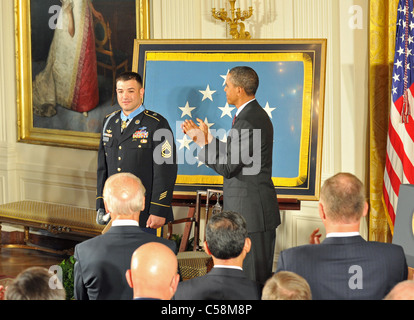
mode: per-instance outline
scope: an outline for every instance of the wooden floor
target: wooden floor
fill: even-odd
[[[24,249],[20,249],[2,248],[0,251],[0,276],[6,276],[14,278],[22,271],[29,267],[36,266],[40,266],[49,269],[52,265],[56,265],[66,258],[65,257],[48,253],[46,253],[36,250]]]

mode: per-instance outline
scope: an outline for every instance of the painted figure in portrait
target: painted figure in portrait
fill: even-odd
[[[102,14],[95,10],[91,0],[61,0],[62,6],[57,21],[45,68],[36,77],[33,83],[33,111],[35,115],[51,117],[56,114],[56,105],[58,104],[68,109],[85,114],[96,107],[99,101],[99,96],[94,32],[93,27],[93,18],[103,20]]]

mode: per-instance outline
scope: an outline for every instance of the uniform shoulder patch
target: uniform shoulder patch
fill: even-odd
[[[155,112],[149,110],[145,110],[144,113],[145,115],[158,121],[159,123],[160,121],[160,119],[161,115]]]
[[[117,110],[105,116],[105,118],[107,118],[115,114],[120,112],[122,110]]]

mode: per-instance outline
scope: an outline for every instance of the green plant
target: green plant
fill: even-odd
[[[62,271],[62,283],[66,292],[66,299],[69,300],[73,300],[74,298],[74,268],[75,260],[73,255],[68,258],[62,261],[59,265],[61,267]]]
[[[179,234],[172,234],[171,239],[173,241],[176,243],[177,248],[179,248],[182,240],[183,235]],[[185,249],[185,251],[192,251],[193,249],[194,241],[194,237],[193,237],[188,240],[187,246]]]
[[[180,247],[181,239],[182,239],[182,235],[176,234],[172,234],[171,239],[171,240],[175,242],[178,249]]]

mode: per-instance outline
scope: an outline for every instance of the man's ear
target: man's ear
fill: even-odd
[[[144,195],[143,200],[141,212],[144,211],[145,207],[145,197]]]
[[[365,201],[364,205],[363,214],[362,216],[365,217],[367,216],[369,210],[369,206],[367,202]]]
[[[180,279],[180,276],[181,275],[177,274],[173,277],[171,284],[170,285],[170,293],[171,297],[173,297],[177,289]]]
[[[205,252],[210,255],[212,255],[208,246],[207,241],[204,241],[204,245],[203,243],[205,251]]]
[[[246,252],[247,254],[251,249],[251,240],[248,236],[245,240],[244,249]]]
[[[321,202],[319,202],[318,207],[319,215],[322,220],[322,221],[326,220],[326,216],[323,205]]]
[[[126,274],[125,274],[128,285],[132,288],[133,288],[132,274],[130,269],[129,268],[126,272]]]
[[[105,200],[104,201],[103,200],[104,204],[105,213],[108,213],[109,212],[107,204]]]

